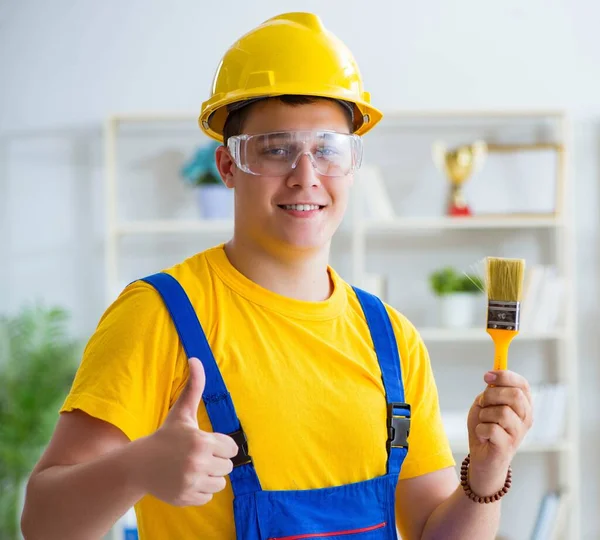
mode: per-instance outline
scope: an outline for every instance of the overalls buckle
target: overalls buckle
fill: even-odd
[[[239,449],[238,453],[232,460],[234,468],[243,465],[252,463],[252,459],[248,452],[248,444],[246,435],[242,428],[239,430],[228,435],[237,443]]]
[[[410,430],[410,405],[406,403],[389,403],[388,408],[387,422],[388,432],[387,450],[389,455],[391,448],[408,448],[408,438]]]

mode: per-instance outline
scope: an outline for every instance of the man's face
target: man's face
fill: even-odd
[[[347,205],[353,178],[351,173],[341,176],[325,176],[315,169],[309,155],[300,155],[295,167],[288,172],[277,175],[255,175],[242,171],[233,163],[227,150],[220,148],[217,155],[220,170],[228,187],[235,188],[235,206],[236,236],[266,247],[311,250],[328,248],[332,236],[342,221]],[[291,131],[314,131],[325,130],[346,134],[350,133],[348,117],[340,104],[326,100],[318,100],[311,104],[290,105],[274,99],[255,103],[249,112],[243,126],[243,133],[250,135]],[[319,208],[307,210],[295,205],[308,205]],[[276,148],[269,153],[282,152]]]

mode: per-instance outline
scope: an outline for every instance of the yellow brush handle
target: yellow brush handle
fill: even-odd
[[[504,370],[508,369],[508,351],[511,342],[518,333],[519,332],[514,330],[494,329],[487,329],[487,333],[491,336],[495,346],[494,365],[493,370]]]

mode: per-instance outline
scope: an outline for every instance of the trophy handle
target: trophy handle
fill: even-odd
[[[488,148],[486,142],[482,140],[477,140],[471,145],[471,149],[473,157],[473,164],[472,173],[478,172],[482,167],[488,152]]]
[[[442,171],[445,171],[446,167],[446,158],[447,148],[446,144],[441,141],[435,141],[432,145],[432,158],[437,168]]]

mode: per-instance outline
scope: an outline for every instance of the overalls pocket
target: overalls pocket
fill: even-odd
[[[389,540],[397,538],[395,525],[394,496],[395,481],[393,477],[384,476],[364,482],[336,487],[312,490],[268,492],[264,491],[256,494],[256,505],[260,530],[260,538],[270,540]]]

